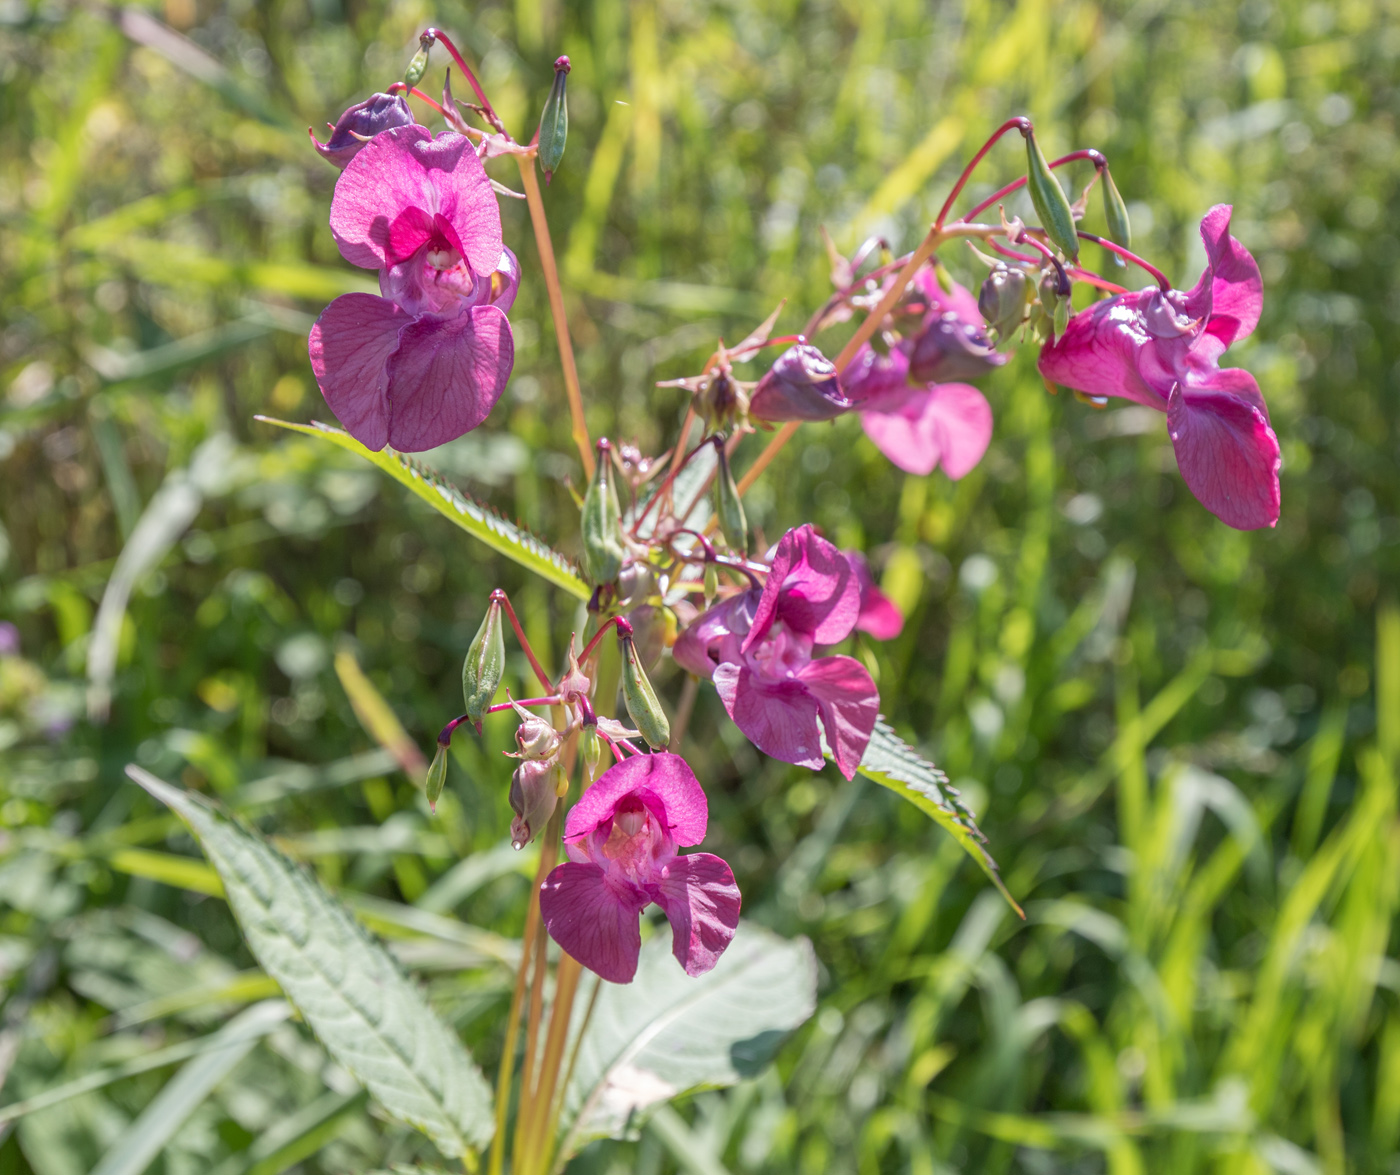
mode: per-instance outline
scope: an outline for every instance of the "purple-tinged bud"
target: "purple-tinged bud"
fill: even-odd
[[[400,94],[376,93],[366,100],[347,109],[334,126],[327,142],[323,144],[316,140],[314,133],[308,128],[313,145],[323,158],[342,170],[367,142],[380,132],[398,127],[413,125],[415,120],[405,98]]]
[[[1021,268],[1011,268],[998,263],[981,285],[977,307],[999,343],[1007,342],[1024,320],[1026,308],[1026,276]]]
[[[1008,361],[1007,356],[999,354],[989,339],[983,326],[966,321],[955,311],[947,310],[929,315],[920,333],[913,339],[909,353],[909,380],[915,383],[935,383],[976,379]]]
[[[514,848],[519,851],[540,832],[551,815],[558,800],[554,775],[555,769],[552,764],[535,760],[524,760],[512,775],[508,801],[516,815],[511,824],[511,841]]]
[[[532,761],[546,761],[555,758],[562,741],[562,736],[549,722],[516,703],[514,708],[522,720],[516,732],[516,740],[519,758]]]
[[[759,382],[750,398],[749,413],[752,418],[769,422],[822,421],[833,419],[853,407],[853,402],[846,397],[835,367],[817,348],[807,344],[796,344],[783,353]]]

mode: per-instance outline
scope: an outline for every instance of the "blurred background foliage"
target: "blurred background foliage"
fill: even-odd
[[[89,1172],[341,1172],[436,1160],[428,1143],[377,1115],[301,1026],[273,1021],[236,1049],[208,1035],[244,1005],[271,995],[187,834],[120,774],[131,761],[221,798],[360,905],[490,1068],[510,977],[450,920],[518,934],[530,866],[507,849],[506,728],[462,741],[437,819],[411,781],[415,758],[366,734],[345,691],[359,664],[419,747],[459,708],[458,667],[493,585],[511,590],[539,647],[557,655],[578,617],[571,603],[453,530],[379,473],[328,447],[254,423],[253,413],[329,418],[309,373],[304,333],[326,300],[373,280],[341,263],[325,222],[334,176],[303,136],[400,74],[422,26],[440,24],[476,59],[493,102],[517,135],[536,119],[559,51],[573,58],[569,152],[548,196],[593,428],[656,450],[669,444],[684,405],[652,382],[696,372],[718,336],[739,338],[782,297],[793,330],[829,290],[820,225],[847,251],[874,232],[910,248],[969,152],[1007,115],[1032,114],[1050,154],[1090,145],[1107,152],[1135,220],[1135,245],[1186,287],[1200,270],[1199,216],[1227,200],[1267,283],[1262,326],[1231,358],[1259,375],[1286,455],[1278,529],[1243,535],[1216,523],[1181,485],[1160,415],[1047,396],[1028,347],[988,382],[997,433],[984,463],[961,483],[900,475],[848,420],[808,428],[752,494],[751,516],[768,539],[809,518],[844,545],[864,545],[910,623],[888,646],[861,646],[894,724],[947,770],[975,808],[1027,920],[1020,922],[945,834],[877,787],[760,760],[703,690],[687,750],[712,799],[710,847],[733,862],[752,918],[813,939],[823,966],[822,1006],[765,1077],[657,1114],[637,1142],[596,1144],[578,1163],[587,1172],[1393,1172],[1400,1131],[1400,971],[1392,927],[1400,888],[1400,620],[1389,595],[1400,576],[1398,208],[1400,12],[1393,0],[1193,2],[798,0],[520,0],[429,8],[418,0],[165,0],[163,8],[0,0],[0,616],[0,860],[0,1066],[7,1103],[63,1089],[49,1109],[0,1111],[0,1172]],[[488,425],[428,458],[466,488],[568,548],[576,521],[565,481],[578,478],[541,282],[522,206],[504,200],[507,240],[524,261],[514,381]],[[1022,157],[1007,145],[976,176],[973,197],[1016,175]]]

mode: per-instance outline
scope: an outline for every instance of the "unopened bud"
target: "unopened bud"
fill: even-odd
[[[625,555],[620,522],[620,507],[612,474],[610,457],[611,447],[606,438],[600,438],[596,447],[597,458],[594,475],[585,495],[581,521],[585,574],[596,587],[611,583],[618,577]]]
[[[554,765],[539,761],[527,760],[521,762],[513,774],[509,794],[509,802],[515,814],[511,827],[512,846],[519,851],[543,829],[558,800]]]
[[[566,79],[571,67],[568,56],[560,56],[554,64],[555,74],[550,93],[545,104],[538,130],[538,158],[548,185],[563,156],[567,139],[568,123],[566,96]]]
[[[823,421],[833,419],[854,406],[846,396],[834,364],[814,346],[803,343],[791,347],[781,355],[759,382],[750,397],[749,414],[756,419],[771,422],[806,421]]]
[[[651,748],[657,750],[667,748],[670,736],[669,722],[642,665],[633,639],[629,636],[621,636],[623,694],[628,713],[634,725]]]
[[[353,157],[378,133],[398,127],[413,125],[415,119],[403,95],[376,93],[366,100],[348,108],[336,122],[326,143],[322,144],[311,135],[313,146],[324,159],[343,170]]]
[[[554,759],[563,737],[548,721],[516,704],[515,708],[521,719],[516,735],[519,757],[528,760],[541,761]]]
[[[984,281],[979,292],[978,309],[1001,344],[1006,342],[1021,324],[1025,315],[1026,281],[1024,270],[1018,268],[1011,268],[999,263]]]
[[[1079,252],[1077,232],[1070,204],[1061,186],[1054,176],[1032,130],[1027,128],[1024,132],[1027,148],[1028,172],[1028,189],[1034,207],[1042,225],[1053,243],[1072,261],[1077,261]]]
[[[404,81],[407,87],[411,88],[415,87],[425,74],[429,58],[427,46],[421,46],[411,60],[404,75]]]
[[[583,725],[580,736],[580,749],[587,779],[590,784],[597,778],[603,751],[603,742],[598,732],[596,723]]]
[[[745,513],[739,491],[730,467],[724,437],[717,436],[714,442],[718,464],[716,480],[717,511],[720,528],[730,548],[741,555],[746,554],[748,547],[748,527]]]
[[[1102,176],[1105,213],[1110,239],[1115,243],[1125,248],[1131,247],[1131,226],[1126,205],[1113,180],[1109,168],[1105,165]],[[1113,253],[1113,260],[1120,266],[1126,265],[1125,260]]]
[[[425,780],[425,790],[430,809],[435,810],[436,804],[444,789],[447,773],[447,764],[448,746],[438,742],[435,755],[428,769]]]
[[[505,667],[505,655],[500,603],[492,598],[485,618],[469,648],[463,667],[464,712],[480,732],[482,718],[489,707],[501,683]]]

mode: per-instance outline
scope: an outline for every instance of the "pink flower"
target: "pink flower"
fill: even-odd
[[[309,348],[313,370],[326,401],[347,430],[368,448],[420,451],[446,443],[480,425],[499,399],[513,366],[513,337],[506,315],[519,284],[519,263],[503,245],[499,208],[482,165],[466,137],[447,133],[435,139],[422,127],[409,125],[380,132],[349,162],[336,185],[329,222],[343,257],[357,266],[378,269],[382,297],[359,293],[340,296],[327,307],[310,333]]]
[[[376,93],[370,98],[347,109],[332,128],[332,133],[325,145],[318,142],[309,127],[308,131],[313,145],[324,159],[343,170],[354,156],[365,146],[365,142],[384,130],[415,124],[412,113],[403,95]]]
[[[865,555],[861,551],[849,550],[843,552],[853,569],[860,587],[859,612],[855,627],[877,640],[889,640],[899,635],[903,628],[904,618],[897,606],[875,584]]]
[[[1241,368],[1220,369],[1218,360],[1235,340],[1248,336],[1257,325],[1262,305],[1262,283],[1258,267],[1249,252],[1229,233],[1232,206],[1216,205],[1200,223],[1208,265],[1191,291],[1147,289],[1102,300],[1071,318],[1065,332],[1042,350],[1038,367],[1046,379],[1092,396],[1125,398],[1164,412],[1182,476],[1201,503],[1229,526],[1244,530],[1276,525],[1280,507],[1280,449],[1255,378]]]
[[[627,984],[635,975],[640,947],[640,914],[648,904],[659,904],[672,927],[674,954],[689,976],[708,972],[733,938],[742,902],[729,865],[708,852],[677,856],[676,847],[698,845],[704,838],[708,817],[707,800],[691,769],[679,755],[658,753],[631,757],[612,766],[583,795],[567,816],[563,838],[569,860],[553,869],[540,892],[541,915],[549,932],[562,949],[607,981]]]
[[[978,465],[990,442],[993,422],[990,406],[980,391],[964,383],[909,385],[909,360],[902,346],[883,356],[867,345],[860,349],[843,374],[848,393],[856,402],[863,428],[872,441],[895,465],[907,472],[925,476],[941,465],[948,477],[958,480]]]
[[[777,546],[765,587],[739,594],[703,614],[678,638],[673,651],[676,661],[690,671],[712,679],[731,719],[758,748],[776,759],[817,769],[823,765],[822,734],[842,774],[851,779],[862,759],[878,714],[879,694],[867,670],[849,656],[813,657],[815,646],[836,644],[853,632],[861,613],[861,583],[849,559],[807,525],[787,532]]]

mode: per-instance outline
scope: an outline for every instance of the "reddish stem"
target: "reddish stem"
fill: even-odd
[[[560,696],[550,696],[544,697],[510,701],[492,706],[487,709],[486,713],[489,714],[513,709],[517,705],[524,706],[547,705],[554,705],[561,704],[563,700]]]
[[[631,530],[632,537],[636,538],[642,525],[655,505],[669,492],[678,474],[701,449],[709,442],[710,438],[705,437],[677,463],[673,463],[672,467],[651,497],[634,523]],[[684,443],[685,433],[689,427],[690,414],[688,413],[686,424],[679,441]]]
[[[453,719],[442,729],[437,738],[438,745],[442,747],[449,747],[456,728],[470,719],[465,714]]]
[[[1031,120],[1022,115],[1008,120],[992,134],[967,165],[942,206],[934,224],[936,230],[942,228],[949,210],[976,168],[991,149],[1003,135],[1013,129],[1018,130],[1025,136],[1032,128]]]
[[[502,589],[495,589],[490,596],[491,601],[499,603],[505,611],[522,648],[545,693],[550,694],[554,688],[548,675],[542,668],[506,594]]]
[[[1081,281],[1112,294],[1127,293],[1127,289],[1096,274],[1078,267],[1067,267],[1067,272],[1072,279]],[[1039,258],[1017,252],[989,238],[987,243],[997,254],[1028,264],[1039,264]]]
[[[422,101],[445,117],[449,117],[446,111],[438,102],[415,87],[411,88],[406,86],[405,82],[399,81],[388,86],[388,92],[392,94],[406,91],[412,96]]]
[[[1080,231],[1076,234],[1083,239],[1097,244],[1139,267],[1148,273],[1157,281],[1163,292],[1172,290],[1171,284],[1162,272],[1145,260],[1120,245],[1094,234]]]
[[[969,221],[994,204],[1026,185],[1027,177],[1023,176],[1004,187],[977,205],[959,219],[960,223]],[[1096,148],[1076,151],[1052,161],[1049,166],[1053,169],[1074,161],[1085,159],[1093,160],[1096,168],[1100,170],[1108,165],[1106,159]]]
[[[437,28],[429,28],[420,36],[420,43],[425,42],[429,45],[436,41],[441,42],[459,67],[475,94],[482,109],[483,116],[500,134],[507,134],[504,127],[471,68],[467,64],[453,42],[447,35]]]
[[[632,626],[627,620],[620,616],[612,616],[603,622],[598,631],[585,647],[578,659],[579,664],[586,663],[609,628],[615,626],[622,637],[630,637],[633,631]]]

